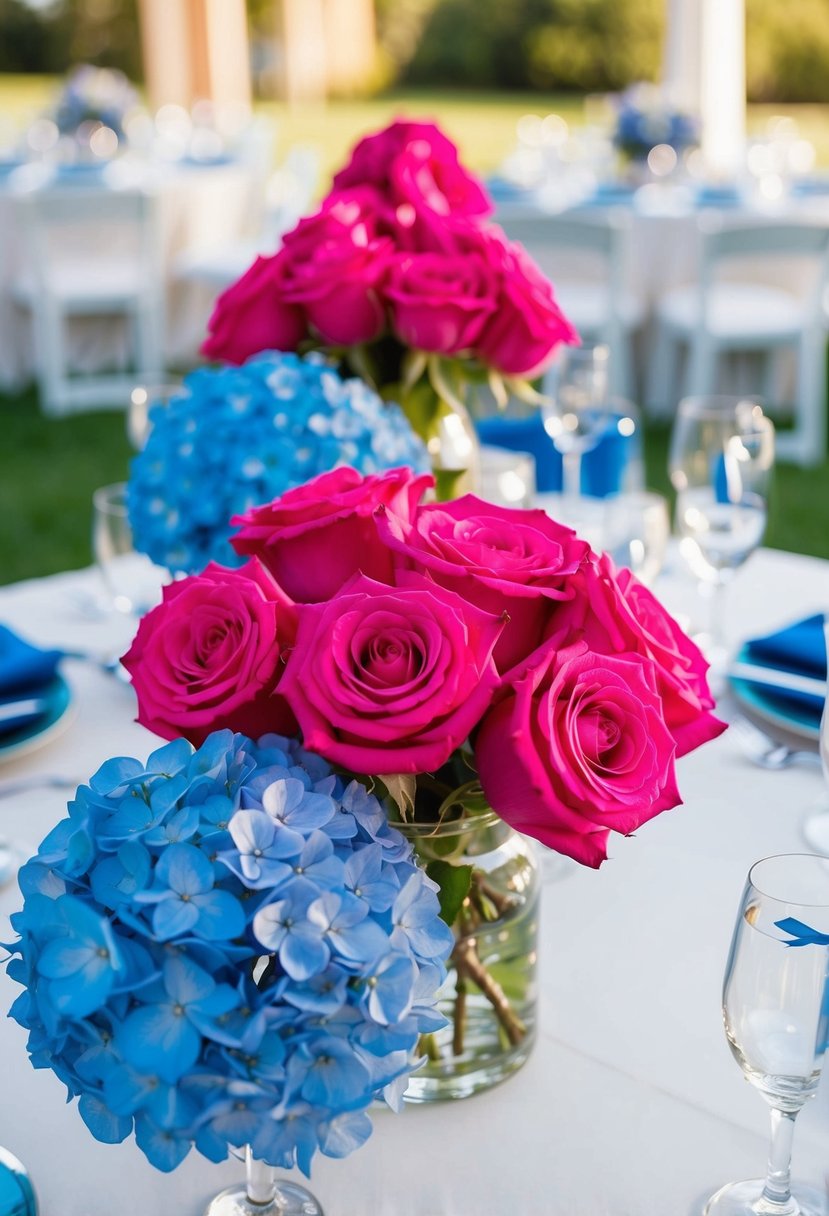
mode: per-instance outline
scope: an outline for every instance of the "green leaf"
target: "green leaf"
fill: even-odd
[[[473,867],[468,865],[456,866],[440,860],[432,860],[426,867],[426,874],[439,885],[440,916],[450,928],[454,923],[469,892],[472,879]]]
[[[416,778],[415,774],[388,774],[378,776],[377,780],[384,785],[388,794],[396,804],[403,822],[407,822],[413,814],[415,806]]]
[[[458,496],[458,484],[467,474],[468,470],[433,468],[433,474],[435,478],[435,492],[438,502],[448,502]]]

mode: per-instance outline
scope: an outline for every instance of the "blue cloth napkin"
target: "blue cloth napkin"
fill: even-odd
[[[824,634],[823,614],[816,614],[774,633],[749,641],[744,648],[743,654],[747,661],[771,667],[782,672],[790,672],[823,680],[827,679],[827,657]],[[772,690],[762,685],[763,698],[784,710],[808,710],[819,721],[824,702],[819,696],[801,692]],[[751,685],[759,690],[761,685]]]
[[[55,676],[57,666],[63,654],[58,650],[43,650],[31,645],[5,626],[0,625],[0,707],[20,701],[36,699],[44,696]],[[29,711],[0,720],[0,736],[4,736],[37,719],[44,711]]]
[[[493,417],[480,420],[476,425],[481,442],[515,451],[531,453],[535,457],[537,488],[540,493],[560,492],[562,487],[562,459],[545,430],[539,413],[525,418]],[[595,447],[582,457],[582,493],[601,498],[620,491],[627,466],[635,452],[635,437],[623,435],[618,430],[616,417],[609,420],[608,429]]]

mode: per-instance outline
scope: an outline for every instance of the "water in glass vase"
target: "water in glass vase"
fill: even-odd
[[[451,856],[451,864],[470,868],[470,889],[454,925],[456,944],[449,963],[449,974],[439,1005],[449,1024],[442,1031],[423,1037],[419,1046],[427,1062],[410,1080],[405,1099],[419,1102],[461,1098],[490,1087],[512,1075],[527,1059],[535,1042],[537,989],[536,980],[539,878],[534,846],[491,814],[459,832],[459,824],[445,825],[463,845]],[[419,825],[407,825],[422,857],[436,844],[434,835],[425,835]]]

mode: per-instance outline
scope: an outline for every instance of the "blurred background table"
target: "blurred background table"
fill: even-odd
[[[406,1109],[401,1117],[380,1110],[369,1145],[344,1162],[318,1159],[311,1184],[330,1216],[498,1216],[519,1211],[530,1216],[691,1216],[723,1181],[762,1174],[766,1155],[766,1109],[729,1054],[720,1017],[721,980],[737,904],[747,869],[761,855],[802,850],[801,823],[826,794],[817,768],[803,765],[771,773],[754,766],[741,751],[736,732],[730,732],[679,763],[685,805],[654,820],[634,840],[615,839],[611,859],[599,874],[572,866],[559,874],[553,861],[543,895],[539,1042],[528,1065],[502,1087],[464,1102]],[[0,1022],[0,1051],[4,1072],[0,1141],[27,1164],[41,1199],[43,1216],[103,1216],[116,1206],[126,1216],[164,1211],[199,1216],[207,1199],[242,1173],[239,1164],[211,1165],[194,1154],[169,1177],[153,1171],[131,1140],[114,1148],[93,1141],[52,1073],[31,1071],[22,1030],[9,1020]],[[0,782],[54,776],[82,782],[111,754],[147,755],[155,740],[134,722],[133,691],[87,662],[66,660],[64,667],[73,689],[76,714],[64,732],[41,750],[2,764]],[[80,571],[1,588],[0,618],[39,644],[100,651],[126,645],[130,625],[124,617],[94,622],[77,611],[78,598],[97,590],[95,571]],[[749,562],[732,588],[728,619],[734,642],[827,607],[829,563],[762,549]],[[37,842],[62,814],[68,790],[34,788],[0,799],[0,831]],[[829,1093],[825,1087],[802,1115],[795,1144],[795,1174],[821,1183],[825,1170]],[[679,577],[666,577],[658,589],[674,612],[694,612],[694,591]],[[10,932],[4,918],[20,904],[12,886],[0,890],[0,940]],[[0,1006],[8,1008],[19,989],[2,974]]]

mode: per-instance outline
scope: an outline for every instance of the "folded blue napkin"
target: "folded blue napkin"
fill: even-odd
[[[791,184],[791,192],[794,197],[823,196],[829,194],[829,174],[822,173],[796,179]]]
[[[816,614],[774,633],[748,641],[740,654],[745,661],[770,667],[776,670],[826,680],[827,676],[827,657],[824,633],[823,614]],[[761,686],[764,699],[784,711],[805,709],[819,721],[825,701],[819,695],[791,690],[779,690]],[[761,685],[751,685],[759,690]]]
[[[562,487],[562,459],[545,430],[539,413],[524,418],[493,417],[480,420],[476,425],[481,442],[515,451],[531,453],[535,457],[537,489],[541,493],[560,492]],[[581,465],[582,491],[586,495],[602,498],[620,491],[628,464],[637,452],[636,435],[622,435],[617,426],[618,416],[609,418],[607,430],[595,447],[583,456]]]
[[[37,701],[45,696],[54,677],[62,654],[59,650],[43,650],[31,645],[5,626],[0,625],[0,707],[11,706],[18,702]],[[17,714],[13,713],[0,719],[0,736],[4,736],[39,718],[46,710],[28,708]]]

